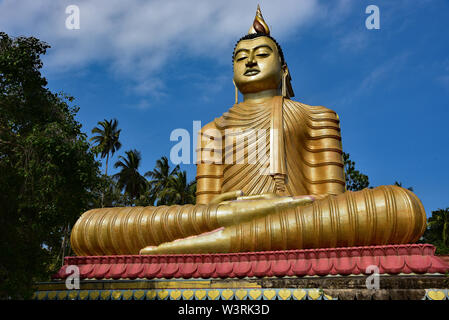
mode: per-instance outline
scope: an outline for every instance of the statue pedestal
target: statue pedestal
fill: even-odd
[[[216,254],[101,256],[79,257],[67,257],[63,266],[50,282],[38,284],[37,299],[172,299],[221,300],[294,299],[388,299],[392,298],[409,299],[448,299],[449,279],[449,264],[435,255],[435,248],[428,244],[398,245],[278,251]],[[67,290],[65,283],[72,272],[67,272],[68,266],[77,266],[79,270],[80,286],[79,290]],[[375,276],[379,281],[377,290],[370,288],[376,283]]]

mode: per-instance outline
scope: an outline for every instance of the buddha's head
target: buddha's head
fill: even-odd
[[[234,74],[233,79],[236,86],[242,94],[255,93],[267,90],[280,90],[283,85],[288,85],[287,96],[293,96],[290,83],[290,78],[281,47],[270,35],[270,31],[261,14],[258,6],[256,16],[248,34],[240,39],[235,46],[233,54],[233,68]]]
[[[242,94],[259,92],[264,90],[273,89],[279,89],[281,85],[282,77],[285,68],[285,64],[282,51],[276,41],[271,37],[265,34],[259,33],[250,34],[240,39],[236,45],[234,52],[233,59],[234,81],[237,87]]]

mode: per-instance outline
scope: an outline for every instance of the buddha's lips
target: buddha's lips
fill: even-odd
[[[249,69],[245,71],[244,75],[248,76],[252,76],[257,74],[261,71],[257,69]]]

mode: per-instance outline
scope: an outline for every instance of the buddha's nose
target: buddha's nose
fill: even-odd
[[[257,65],[257,63],[254,58],[255,58],[253,54],[249,54],[251,55],[249,56],[247,61],[246,64],[247,67],[252,67],[256,65]]]
[[[253,67],[257,65],[257,62],[248,60],[246,64],[246,67],[251,68],[249,67]]]

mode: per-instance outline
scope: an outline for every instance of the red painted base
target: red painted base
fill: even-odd
[[[411,244],[407,245],[395,245],[337,248],[237,253],[203,254],[145,255],[89,256],[71,257],[66,257],[64,265],[52,279],[64,279],[74,271],[66,272],[68,266],[75,265],[79,267],[81,279],[129,279],[144,278],[148,279],[157,278],[221,278],[305,276],[313,276],[363,274],[372,274],[373,270],[367,270],[368,266],[376,266],[381,274],[444,273],[449,271],[449,264],[434,254],[435,246],[428,244]]]

